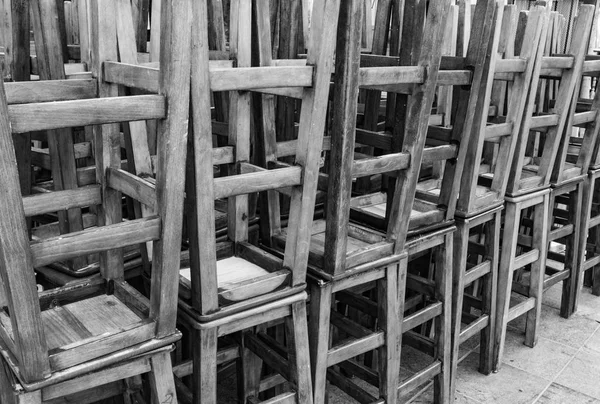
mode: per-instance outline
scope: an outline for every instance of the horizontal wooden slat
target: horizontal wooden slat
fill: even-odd
[[[154,184],[124,170],[121,169],[107,168],[107,180],[110,187],[125,194],[146,205],[151,209],[155,209],[156,205],[156,192]]]
[[[104,80],[108,82],[145,90],[151,92],[158,93],[159,71],[158,67],[146,65],[137,65],[114,62],[103,62],[104,76]]]
[[[583,73],[585,73],[600,72],[600,60],[591,60],[587,61],[587,59],[584,63],[583,68]]]
[[[313,72],[313,68],[309,66],[302,67],[259,67],[220,69],[211,70],[210,75],[211,91],[218,91],[245,90],[274,88],[297,87],[308,87],[312,86]]]
[[[73,208],[81,208],[100,204],[102,199],[100,186],[91,186],[82,188],[27,196],[23,198],[23,203],[26,216],[31,216],[60,211]]]
[[[80,256],[142,243],[158,239],[160,235],[161,220],[156,217],[152,217],[119,223],[114,225],[91,228],[83,231],[66,234],[38,243],[31,244],[34,268],[55,262]]]
[[[425,78],[425,68],[416,66],[400,66],[396,67],[387,67],[365,68],[360,68],[359,73],[359,86],[363,87],[368,86],[393,85],[416,83],[423,83]]]
[[[222,66],[211,67],[210,72],[211,91],[223,91],[280,88],[293,87],[312,87],[313,68],[309,66],[276,66],[241,68],[222,68]],[[159,71],[156,67],[144,65],[135,65],[113,62],[104,62],[105,80],[112,83],[143,89],[150,92],[157,92]]]
[[[406,169],[410,166],[410,153],[395,153],[386,155],[374,157],[358,160],[353,163],[352,174],[353,177],[362,177],[367,175],[371,175]]]
[[[55,80],[28,82],[11,82],[5,83],[7,101],[9,105],[16,104],[62,101],[84,99],[95,98],[97,95],[97,89],[96,80],[92,79],[87,79],[81,80],[77,79],[75,80]]]
[[[301,167],[289,167],[285,168],[255,172],[227,177],[217,178],[214,181],[214,187],[215,199],[223,198],[236,195],[246,194],[268,190],[282,188],[299,185],[301,183],[302,171]]]
[[[542,60],[541,69],[569,69],[573,67],[574,61],[573,56],[545,56]]]
[[[597,112],[595,111],[586,111],[588,112],[583,112],[575,113],[573,116],[573,125],[581,125],[587,123],[593,122],[595,120]]]
[[[435,161],[448,160],[446,159],[456,158],[458,153],[458,146],[453,144],[451,145],[445,145],[433,147],[429,147],[424,150],[423,155],[423,159],[422,163],[426,164],[431,163]]]
[[[514,58],[516,59],[500,59],[496,61],[495,69],[495,73],[519,73],[525,71],[527,61],[524,59],[520,59]]]
[[[490,139],[509,135],[512,133],[513,125],[512,121],[507,123],[495,124],[486,126],[485,131],[485,138]]]
[[[452,70],[448,71],[440,70],[438,74],[437,85],[453,85],[451,86],[459,85],[467,85],[471,84],[472,78],[472,72],[468,70]]]
[[[531,118],[531,122],[530,129],[543,128],[541,127],[555,126],[558,124],[559,116],[556,114],[545,115],[535,116]]]
[[[102,98],[44,103],[21,104],[9,106],[9,116],[13,133],[22,133],[34,131],[56,129],[60,128],[103,124],[164,118],[166,111],[166,104],[163,96],[155,95]]]

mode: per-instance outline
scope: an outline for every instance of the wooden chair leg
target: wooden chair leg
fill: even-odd
[[[332,286],[330,282],[325,284],[311,284],[311,291],[310,316],[310,328],[309,332],[310,344],[310,352],[312,375],[312,381],[314,393],[314,403],[325,403],[327,380],[327,364],[329,345],[329,338],[332,295]]]
[[[498,275],[496,326],[494,346],[494,371],[499,371],[501,364],[501,360],[503,353],[510,306],[510,298],[512,289],[512,285],[514,266],[514,258],[516,253],[519,228],[517,224],[519,220],[520,210],[516,204],[512,203],[506,203],[506,209],[502,245]]]
[[[573,311],[575,296],[577,292],[578,279],[577,278],[577,253],[579,240],[578,238],[581,221],[581,212],[582,192],[583,184],[580,184],[575,191],[571,192],[569,196],[568,211],[568,222],[573,226],[573,230],[571,234],[567,236],[565,244],[565,268],[569,269],[570,273],[569,277],[563,281],[560,315],[565,318],[569,318]],[[549,206],[552,212],[553,205]]]
[[[493,369],[493,353],[495,329],[496,303],[496,296],[498,284],[498,271],[500,254],[499,249],[500,238],[501,212],[497,212],[491,221],[486,224],[486,230],[485,241],[488,248],[488,255],[486,258],[490,263],[490,273],[483,277],[482,286],[482,315],[488,315],[489,320],[488,325],[481,331],[480,338],[480,362],[479,371],[487,375],[491,373]]]
[[[398,321],[399,305],[397,289],[398,279],[398,272],[402,265],[390,265],[386,270],[387,274],[385,278],[378,281],[378,307],[380,323],[379,327],[385,331],[386,341],[384,345],[378,349],[378,354],[379,377],[380,381],[379,388],[381,396],[387,404],[394,404],[398,402],[398,393],[400,362],[400,346],[399,339],[401,331],[400,321]]]
[[[312,387],[308,330],[306,304],[305,300],[292,304],[292,316],[291,320],[286,320],[286,325],[288,340],[290,366],[295,367],[295,375],[294,375],[297,392],[297,404],[313,404],[313,391]]]
[[[217,398],[217,360],[216,356],[217,350],[217,329],[215,328],[200,330],[193,330],[193,337],[196,342],[194,346],[193,358],[194,374],[193,394],[195,403],[210,404],[216,404]]]
[[[459,356],[460,336],[462,325],[461,319],[462,317],[463,301],[465,286],[465,276],[467,264],[467,255],[469,239],[469,225],[464,220],[457,220],[456,223],[457,230],[455,234],[453,249],[453,255],[452,300],[452,350],[451,373],[452,373],[450,391],[450,402],[454,402],[455,382],[455,377],[457,370]]]
[[[263,362],[261,358],[245,345],[245,340],[242,336],[240,350],[241,357],[239,361],[238,382],[239,396],[240,402],[246,403],[250,397],[258,398],[260,390],[260,384]],[[259,330],[255,330],[256,333]]]
[[[529,297],[536,299],[535,308],[527,312],[527,321],[525,339],[525,345],[532,347],[537,343],[538,336],[537,332],[541,318],[542,300],[544,281],[545,267],[545,263],[547,251],[548,218],[549,204],[549,195],[546,195],[542,204],[539,204],[534,207],[534,227],[532,248],[539,250],[539,259],[531,264],[531,272],[529,292]]]
[[[582,185],[582,193],[579,232],[577,236],[578,240],[576,266],[576,270],[574,271],[575,279],[575,293],[571,309],[571,313],[577,312],[578,304],[583,287],[585,275],[584,266],[586,259],[587,242],[590,222],[595,181],[590,172]]]
[[[173,371],[171,361],[170,352],[162,352],[156,355],[155,355],[150,358],[151,366],[150,381],[153,393],[153,402],[156,404],[178,404],[173,376]]]
[[[450,403],[451,360],[452,350],[451,334],[452,314],[452,280],[449,272],[452,267],[453,238],[454,233],[444,236],[444,241],[436,250],[436,266],[435,271],[436,283],[436,293],[437,297],[442,303],[442,307],[443,313],[435,319],[436,329],[437,356],[442,361],[442,371],[434,378],[434,404]]]

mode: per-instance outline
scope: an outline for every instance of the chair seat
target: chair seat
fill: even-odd
[[[263,295],[278,289],[288,281],[291,272],[287,270],[282,270],[270,271],[243,258],[233,256],[217,261],[217,278],[219,297],[222,302],[236,302],[246,300],[254,297]],[[189,267],[180,269],[180,277],[184,285],[191,290],[191,270]],[[188,294],[186,290],[182,294],[185,299]]]
[[[379,229],[384,229],[387,196],[383,193],[378,193],[352,199],[351,219]],[[446,213],[445,209],[432,202],[416,198],[414,202],[410,217],[409,233],[421,232],[423,228],[429,229],[432,226],[436,226],[445,221]]]
[[[147,307],[142,298],[128,286],[123,287],[120,283],[115,294],[101,294],[62,305],[57,304],[57,300],[47,308],[43,308],[41,315],[49,356],[50,364],[52,371],[63,370],[141,343],[154,339],[155,323],[143,318],[143,314]],[[4,312],[0,312],[0,325],[12,338],[13,332],[10,317]]]

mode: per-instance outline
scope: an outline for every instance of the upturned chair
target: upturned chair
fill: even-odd
[[[315,1],[307,60],[304,67],[284,62],[251,67],[252,23],[254,18],[259,34],[256,39],[261,48],[270,43],[268,12],[264,12],[265,2],[238,0],[231,3],[230,20],[230,52],[235,67],[210,69],[208,57],[208,16],[205,2],[194,3],[195,21],[192,61],[192,130],[189,143],[186,198],[190,244],[190,267],[181,270],[180,320],[193,331],[193,398],[195,402],[216,403],[217,345],[219,337],[235,334],[241,359],[241,392],[243,400],[258,401],[260,370],[263,361],[291,384],[292,391],[283,392],[271,400],[304,403],[313,402],[308,349],[306,309],[306,270],[309,252],[309,240],[316,195],[320,157],[333,56],[334,42],[339,10],[339,0]],[[250,99],[252,90],[274,94],[290,92],[302,101],[295,158],[292,165],[272,163],[261,166],[251,164]],[[291,198],[288,240],[282,257],[248,243],[248,199],[252,193],[282,188]],[[229,92],[230,101],[228,145],[223,147],[213,147],[210,92]],[[216,243],[214,225],[214,204],[217,199],[228,200],[228,233],[226,242]],[[285,323],[285,345],[280,347],[263,330],[274,322]],[[214,179],[214,165],[220,166],[222,175]]]
[[[541,312],[541,301],[544,288],[549,286],[545,279],[548,242],[550,206],[550,182],[565,127],[571,113],[574,92],[581,75],[587,47],[587,35],[595,6],[583,5],[574,26],[569,49],[569,56],[544,56],[536,70],[545,81],[547,77],[560,80],[556,94],[556,101],[552,111],[534,115],[534,102],[539,82],[535,76],[530,87],[529,98],[509,175],[506,197],[505,214],[501,254],[497,305],[496,346],[495,352],[496,368],[500,367],[508,321],[527,313],[525,344],[531,347],[537,343],[537,333]],[[573,286],[570,266],[565,265],[560,274],[553,273],[550,279],[556,281],[562,280],[564,294],[571,297]],[[510,306],[511,290],[525,296],[514,307]],[[548,15],[544,16],[542,36],[546,38],[548,27]],[[516,278],[513,272],[525,267],[531,268],[527,275],[521,270]],[[530,228],[528,234],[520,234],[521,224]],[[539,148],[530,146],[539,134]],[[512,282],[527,279],[522,287]],[[569,307],[564,298],[563,307]]]
[[[183,210],[185,147],[186,120],[189,103],[190,2],[165,2],[162,15],[164,40],[159,95],[116,97],[116,87],[105,81],[101,62],[116,59],[115,7],[111,1],[97,1],[93,7],[95,38],[94,47],[99,99],[85,91],[74,92],[70,101],[63,101],[66,93],[55,82],[13,83],[0,87],[1,128],[0,169],[3,184],[2,205],[12,207],[0,218],[0,271],[4,302],[0,318],[1,355],[6,366],[2,366],[3,402],[36,403],[50,401],[112,381],[150,372],[154,398],[159,402],[176,403],[169,350],[180,334],[175,328],[180,244],[181,236],[179,231]],[[97,184],[79,189],[21,197],[12,138],[26,132],[92,125],[94,129]],[[151,190],[146,181],[122,170],[118,123],[158,118],[162,139],[157,165],[156,190]],[[33,269],[49,263],[97,252],[101,257],[102,278],[37,294]],[[88,206],[98,204],[98,226],[30,244],[25,222],[26,217],[35,214]],[[154,240],[152,293],[149,301],[124,281],[122,247]],[[121,193],[157,207],[157,215],[143,219],[126,221],[121,220]],[[28,90],[39,95],[36,103],[18,104],[16,95]]]

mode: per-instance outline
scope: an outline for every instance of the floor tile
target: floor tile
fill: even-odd
[[[460,364],[457,376],[457,393],[464,397],[487,404],[495,403],[502,404],[530,404],[548,386],[549,381],[541,377],[533,375],[505,363],[500,372],[486,376],[479,373],[476,369],[476,364],[478,360],[478,354],[471,354],[464,362]]]
[[[531,348],[523,344],[524,336],[520,333],[516,332],[508,329],[503,359],[503,363],[513,366],[527,372],[541,377],[550,381],[554,379],[577,352],[577,349],[569,347],[563,344],[541,337],[535,347]]]
[[[600,352],[585,348],[583,348],[560,374],[555,380],[556,383],[593,397],[600,397]]]
[[[598,322],[590,318],[578,315],[574,315],[567,319],[560,317],[558,309],[549,306],[543,305],[542,310],[542,316],[538,332],[539,337],[543,337],[577,349],[581,348],[585,343],[599,327]],[[525,318],[525,314],[509,324],[509,328],[518,331],[524,332],[526,323]]]
[[[596,331],[585,344],[585,348],[591,349],[595,351],[600,352],[600,326]]]
[[[578,392],[553,382],[535,403],[536,404],[600,404],[600,400],[594,398]]]
[[[600,296],[596,296],[591,293],[591,288],[587,287],[584,287],[581,292],[577,311],[574,315],[585,317],[596,321],[600,322]]]

